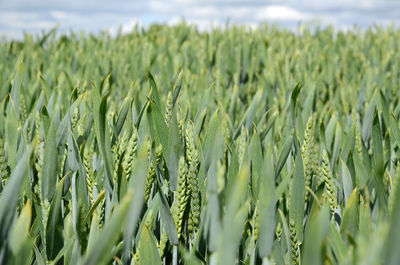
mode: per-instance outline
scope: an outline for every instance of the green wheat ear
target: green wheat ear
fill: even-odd
[[[183,116],[181,107],[178,104],[177,108],[177,112],[176,113],[178,126],[180,138],[181,137],[183,140],[184,136],[184,123],[185,117]]]
[[[222,126],[224,133],[224,156],[223,161],[227,161],[228,156],[229,152],[229,148],[228,146],[231,140],[230,138],[229,123],[229,116],[226,112],[222,112]]]
[[[115,187],[118,187],[118,185],[116,185],[120,171],[119,172],[120,168],[122,159],[122,157],[125,151],[127,143],[128,143],[128,138],[126,133],[123,133],[125,134],[121,137],[118,137],[115,146],[114,150],[115,152],[114,159],[114,163],[113,180]]]
[[[390,196],[388,209],[389,215],[392,215],[394,208],[394,202],[397,195],[398,186],[400,185],[400,167],[399,163],[396,168],[397,169],[396,174],[393,181],[392,180],[392,185],[390,191]]]
[[[101,228],[103,225],[105,221],[105,211],[106,197],[105,197],[101,200],[100,205],[101,206],[96,209],[98,211],[99,219],[99,227]]]
[[[167,245],[168,239],[167,233],[166,232],[164,228],[163,227],[159,243],[158,244],[159,249],[160,253],[160,257],[163,258],[165,254],[165,249]]]
[[[173,112],[173,94],[169,90],[167,97],[166,104],[165,117],[165,121],[168,127],[170,127],[170,123]]]
[[[278,223],[275,230],[275,234],[278,242],[280,242],[282,233],[282,229],[281,224],[279,221]]]
[[[354,130],[355,138],[355,147],[358,154],[361,160],[363,159],[362,151],[363,145],[361,136],[361,132],[356,119],[354,114],[353,117],[353,124],[355,127],[355,132]]]
[[[337,196],[336,187],[334,183],[332,173],[330,168],[330,164],[328,156],[326,150],[324,149],[322,153],[322,174],[326,189],[324,194],[326,199],[328,200],[332,214],[334,214],[334,212],[337,207]]]
[[[304,142],[302,148],[302,154],[304,170],[305,180],[305,188],[306,186],[305,195],[305,201],[307,202],[308,201],[309,191],[306,187],[311,188],[311,181],[316,169],[316,160],[315,143],[314,139],[313,120],[313,116],[310,116],[308,120],[306,125],[305,136]]]
[[[198,181],[198,177],[197,177],[199,161],[199,155],[197,150],[195,146],[194,137],[194,124],[190,121],[187,127],[186,132],[186,152],[188,164],[189,171],[188,172],[188,191],[190,194],[190,207],[188,225],[188,230],[191,237],[192,237],[194,232],[196,232],[198,227],[200,215],[200,197]]]
[[[27,119],[27,111],[25,99],[23,95],[20,95],[19,97],[21,110],[20,113],[21,124],[21,128],[23,128],[25,123]],[[27,130],[27,135],[29,135],[28,131]],[[29,127],[30,126],[26,127],[29,128]]]
[[[259,200],[257,200],[256,205],[254,210],[253,219],[253,223],[254,237],[254,241],[255,243],[258,239],[259,233],[259,224],[260,220],[259,215]]]
[[[134,262],[131,264],[139,265],[140,263],[140,242],[139,245],[137,247],[136,251],[133,256],[132,258],[132,262]]]
[[[247,145],[248,133],[248,131],[246,127],[244,126],[242,126],[240,135],[237,141],[238,151],[238,158],[239,164],[241,164],[244,158],[245,153]]]
[[[185,137],[186,143],[186,159],[190,168],[188,169],[194,171],[190,173],[198,174],[197,173],[197,167],[199,162],[198,159],[199,154],[198,153],[195,146],[194,137],[194,125],[192,121],[190,121],[186,129],[186,133]]]
[[[6,183],[8,178],[7,167],[6,156],[5,151],[3,138],[0,137],[0,176],[2,187],[4,187]]]
[[[132,134],[129,140],[128,144],[124,157],[122,165],[123,167],[124,176],[129,180],[130,175],[132,170],[132,166],[136,155],[137,145],[137,130],[134,126]]]
[[[155,151],[156,151],[156,160],[154,164],[154,162],[151,158],[151,154],[150,149],[151,149],[151,145],[152,144],[148,143],[149,151],[148,150],[149,156],[150,161],[151,159],[150,166],[147,176],[147,179],[145,187],[145,198],[146,202],[149,200],[151,193],[152,188],[154,183],[156,179],[156,167],[157,165],[161,165],[162,159],[162,146],[160,143],[157,147]]]
[[[94,175],[92,163],[93,163],[94,151],[94,146],[93,142],[88,151],[88,148],[85,148],[83,158],[84,166],[87,178],[87,180],[89,195],[91,203],[93,203],[93,188],[95,184],[94,181]]]
[[[79,106],[75,106],[75,107],[72,112],[71,117],[71,122],[72,128],[75,128],[77,125],[79,117]]]
[[[68,149],[66,148],[64,148],[64,153],[61,160],[60,166],[59,179],[62,179],[64,176],[64,170],[66,159],[67,161]]]
[[[155,180],[156,175],[155,168],[153,161],[152,161],[150,165],[149,171],[148,172],[146,184],[145,189],[145,201],[147,202],[149,199],[151,192],[152,187]]]
[[[290,236],[291,254],[292,264],[294,265],[298,265],[299,263],[299,243],[297,240],[297,235],[295,227],[295,223],[293,219],[290,219],[289,224]]]
[[[178,235],[178,240],[181,236],[182,230],[183,218],[186,207],[188,201],[188,197],[186,193],[187,177],[187,168],[185,160],[182,155],[179,160],[179,169],[178,174],[177,187],[174,193],[174,202],[172,208],[172,212],[174,221],[177,229]]]
[[[35,136],[35,142],[34,140],[35,149],[34,153],[35,159],[35,167],[37,174],[37,182],[35,188],[35,193],[37,193],[39,197],[40,201],[43,201],[42,194],[42,178],[43,160],[43,156],[44,148],[42,143],[41,142],[40,138],[39,129],[37,129],[37,133]],[[36,124],[39,125],[38,121]],[[39,128],[39,126],[36,127]]]

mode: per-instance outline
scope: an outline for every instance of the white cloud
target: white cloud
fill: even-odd
[[[300,12],[294,9],[284,6],[277,5],[275,6],[269,6],[262,8],[257,11],[256,16],[258,20],[273,20],[294,21],[298,21],[305,20],[311,18],[308,14]]]
[[[221,10],[218,10],[218,8],[211,6],[199,6],[196,8],[191,8],[184,10],[186,11],[185,13],[189,14],[195,17],[199,17],[212,18],[221,15]]]
[[[199,3],[199,1],[197,0],[174,0],[170,2],[174,2],[182,4],[192,4]]]
[[[54,26],[52,22],[44,18],[40,14],[29,12],[0,12],[0,24],[4,27],[12,29],[48,29]]]
[[[149,9],[155,12],[165,13],[170,12],[176,11],[176,6],[175,6],[171,3],[167,1],[163,1],[160,0],[156,1],[149,1]]]
[[[56,11],[51,11],[50,14],[54,19],[61,21],[67,19],[71,16],[71,14],[63,11],[54,10]]]

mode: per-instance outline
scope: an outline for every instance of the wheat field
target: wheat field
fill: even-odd
[[[400,169],[399,165],[400,151],[400,30],[393,27],[376,27],[339,31],[331,27],[324,28],[301,26],[295,31],[264,24],[253,30],[235,25],[203,32],[192,26],[182,23],[175,26],[153,25],[148,28],[136,28],[129,34],[60,33],[55,30],[35,36],[26,34],[23,40],[1,40],[0,48],[0,264],[80,264],[84,265],[113,264],[212,264],[275,264],[279,265],[338,264],[400,264]]]

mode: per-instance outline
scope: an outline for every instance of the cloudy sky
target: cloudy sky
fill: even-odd
[[[376,24],[381,25],[400,24],[400,1],[396,0],[272,0],[263,1],[251,0],[246,1],[230,0],[130,0],[71,0],[67,1],[55,0],[0,0],[0,35],[6,35],[13,38],[20,38],[24,32],[37,33],[43,30],[48,30],[58,24],[60,30],[67,30],[95,32],[102,30],[115,31],[121,25],[124,32],[128,32],[132,27],[138,23],[145,26],[154,22],[159,22],[173,24],[178,22],[183,18],[190,23],[195,23],[202,29],[225,24],[228,18],[231,23],[238,23],[253,26],[266,21],[279,24],[285,27],[296,27],[301,20],[304,24],[310,22],[325,25],[331,24],[338,28],[346,29],[356,25],[363,27]]]

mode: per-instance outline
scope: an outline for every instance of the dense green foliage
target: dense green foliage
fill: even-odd
[[[57,35],[54,31],[40,37],[25,36],[23,41],[1,41],[0,49],[0,264],[279,264],[400,264],[400,225],[400,127],[398,122],[400,115],[400,31],[392,28],[372,28],[362,31],[335,32],[333,28],[319,29],[300,28],[297,33],[265,25],[254,31],[236,26],[205,32],[183,24],[172,27],[155,25],[145,30],[137,28],[129,35]]]

